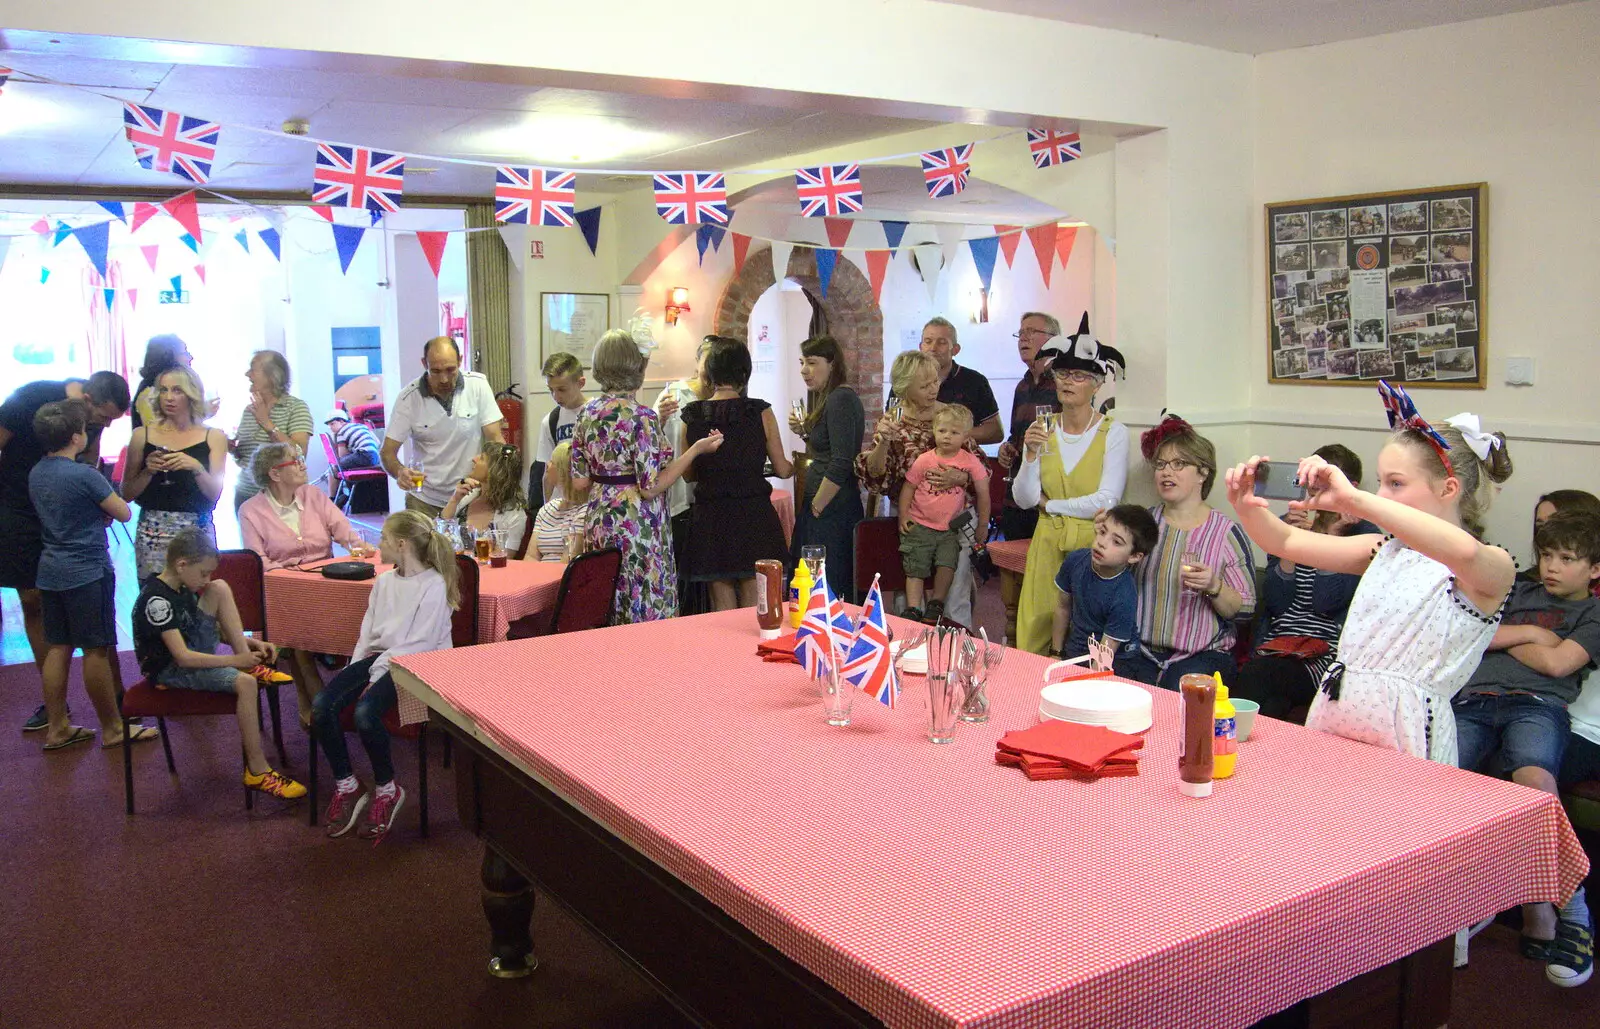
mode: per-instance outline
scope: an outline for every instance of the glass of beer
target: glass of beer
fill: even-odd
[[[489,563],[491,568],[502,568],[506,567],[509,557],[506,545],[508,538],[508,534],[506,530],[490,528],[491,543],[489,557]]]
[[[474,541],[475,547],[475,558],[481,564],[487,564],[490,558],[493,540],[492,530],[488,529],[476,530]]]

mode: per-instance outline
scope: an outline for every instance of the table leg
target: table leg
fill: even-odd
[[[1009,646],[1015,646],[1017,637],[1017,619],[1023,580],[1022,574],[1006,569],[1000,569],[1000,586],[1006,621],[1006,641]]]
[[[500,978],[520,978],[529,975],[537,966],[531,935],[531,920],[535,904],[535,895],[531,884],[503,857],[491,847],[486,846],[481,871],[482,905],[491,933],[490,975]]]

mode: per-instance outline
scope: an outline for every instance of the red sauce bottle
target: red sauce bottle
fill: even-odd
[[[753,565],[757,584],[757,613],[761,639],[775,639],[781,634],[784,611],[784,583],[782,562],[775,560],[759,560]]]
[[[1216,682],[1210,675],[1189,674],[1181,677],[1179,685],[1181,730],[1179,764],[1180,778],[1179,789],[1184,795],[1197,798],[1211,796],[1214,764],[1213,748],[1215,721]]]

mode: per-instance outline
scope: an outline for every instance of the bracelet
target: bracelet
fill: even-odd
[[[1222,584],[1219,579],[1215,591],[1207,591],[1202,594],[1207,598],[1213,600],[1220,596],[1222,588]]]

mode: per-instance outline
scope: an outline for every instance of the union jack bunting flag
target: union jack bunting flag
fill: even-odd
[[[795,655],[809,676],[818,679],[826,678],[832,666],[826,582],[822,580],[814,584],[808,596],[802,622],[796,634]]]
[[[1036,168],[1044,168],[1059,165],[1081,157],[1081,145],[1079,133],[1059,133],[1053,130],[1028,129],[1027,133],[1030,149]]]
[[[3,92],[3,88],[6,84],[12,72],[11,68],[0,67],[0,92]]]
[[[495,199],[497,203],[496,219],[503,223],[570,227],[575,224],[575,173],[548,170],[542,168],[501,166],[496,171]]]
[[[926,187],[930,198],[940,198],[959,194],[966,188],[970,167],[970,156],[974,145],[970,143],[962,146],[930,152],[923,152],[920,156]]]
[[[174,174],[197,184],[207,184],[212,170],[221,129],[220,124],[151,107],[124,103],[125,135],[133,147],[135,158],[142,167],[158,172]]]
[[[892,709],[896,707],[898,690],[889,644],[890,637],[878,577],[876,576],[867,595],[853,641],[845,658],[842,673],[844,678]]]
[[[836,216],[863,211],[863,197],[859,164],[840,164],[797,169],[796,174],[797,190],[803,217]]]
[[[727,225],[730,221],[724,175],[719,172],[683,172],[679,173],[656,173],[653,178],[657,214],[670,224],[706,224]]]
[[[398,211],[402,191],[405,156],[359,147],[319,143],[316,156],[312,200],[314,204],[365,209],[380,213]]]

